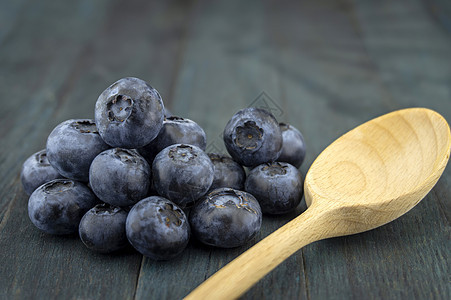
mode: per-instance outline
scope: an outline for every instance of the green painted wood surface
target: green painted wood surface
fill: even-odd
[[[94,103],[103,89],[116,79],[127,76],[144,78],[160,91],[166,104],[174,113],[194,120],[204,127],[208,137],[208,150],[224,150],[220,135],[226,122],[237,109],[249,106],[267,107],[282,121],[290,122],[302,131],[307,142],[308,154],[301,171],[305,174],[315,157],[332,141],[351,128],[375,116],[403,107],[425,106],[436,110],[451,122],[451,5],[446,0],[358,1],[153,1],[1,1],[0,7],[0,244],[0,298],[99,299],[180,299],[201,282],[254,243],[236,249],[222,250],[203,246],[193,240],[181,256],[169,262],[155,262],[141,256],[132,249],[113,255],[100,255],[89,252],[76,237],[54,237],[38,232],[28,219],[26,208],[28,198],[21,188],[19,177],[21,164],[28,156],[44,147],[46,138],[54,126],[68,118],[93,117]],[[451,170],[448,166],[437,185],[418,206],[399,220],[367,233],[318,242],[304,248],[278,267],[244,295],[245,299],[451,299],[450,223]],[[256,242],[287,222],[305,208],[301,207],[294,213],[280,218],[266,217]]]

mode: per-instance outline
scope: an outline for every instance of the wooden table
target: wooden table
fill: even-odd
[[[291,123],[304,133],[308,154],[301,171],[305,174],[316,156],[332,141],[353,127],[378,115],[405,107],[422,106],[434,109],[451,122],[451,3],[445,0],[359,1],[163,1],[87,1],[18,0],[0,2],[0,213],[0,299],[180,299],[209,276],[252,245],[230,250],[213,249],[192,242],[181,256],[169,262],[155,262],[143,257],[131,249],[114,255],[95,254],[86,249],[77,237],[52,236],[39,232],[27,217],[27,197],[22,189],[19,177],[21,165],[28,156],[45,147],[46,137],[58,123],[71,118],[93,118],[96,98],[110,84],[121,77],[136,76],[149,82],[160,91],[167,107],[175,114],[195,120],[205,129],[209,140],[208,150],[225,151],[220,135],[227,121],[238,109],[249,106],[262,106],[271,110],[279,120]],[[451,299],[450,226],[451,169],[449,165],[439,182],[421,203],[403,217],[378,229],[362,234],[316,242],[298,252],[262,280],[245,295],[243,299]],[[299,214],[300,210],[295,213],[278,218],[265,216],[262,229],[255,243]]]

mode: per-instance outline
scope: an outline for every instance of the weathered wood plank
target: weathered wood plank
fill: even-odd
[[[20,14],[24,7],[28,1],[26,0],[20,0],[16,1],[0,1],[0,6],[3,8],[0,11],[0,46],[4,40],[8,38],[9,34],[10,36],[14,29],[18,24],[18,21],[20,21]]]
[[[427,18],[422,10],[413,3],[356,1],[355,3],[328,1],[311,3],[298,3],[287,9],[281,5],[274,8],[272,16],[275,30],[273,36],[280,55],[275,64],[279,64],[284,95],[291,108],[288,112],[288,118],[303,131],[309,146],[307,160],[307,167],[324,147],[341,134],[364,121],[391,110],[409,106],[426,106],[437,110],[450,120],[451,104],[448,85],[451,60],[448,37]],[[449,205],[450,191],[448,183],[450,172],[448,167],[443,177],[426,199],[404,217],[379,229],[358,235],[318,242],[303,248],[309,299],[362,299],[399,298],[403,299],[448,298],[451,289],[445,274],[449,274],[448,239],[449,223],[444,212]],[[298,32],[289,31],[297,23]],[[284,273],[283,278],[291,275]]]
[[[3,150],[0,154],[0,162],[4,170],[0,175],[0,191],[5,191],[5,184],[11,182],[24,159],[29,155],[45,147],[45,140],[50,131],[59,121],[52,118],[52,114],[57,108],[59,100],[58,95],[60,89],[64,87],[65,81],[76,65],[84,44],[91,39],[101,25],[106,11],[106,4],[98,1],[97,6],[85,5],[73,3],[67,6],[43,2],[39,2],[28,6],[21,15],[21,20],[15,29],[15,33],[0,49],[0,62],[2,66],[0,70],[0,100],[2,104],[0,114],[2,124],[0,134],[3,144]],[[99,13],[95,15],[89,14],[97,8]],[[60,24],[65,24],[63,31]],[[0,204],[5,200],[1,197]]]
[[[23,13],[20,27],[0,50],[0,60],[4,67],[0,71],[3,79],[0,95],[2,103],[1,136],[4,147],[0,157],[2,167],[0,184],[2,188],[1,195],[0,247],[2,251],[0,263],[4,266],[0,272],[0,298],[23,298],[94,299],[98,298],[133,299],[143,256],[130,249],[115,255],[98,255],[87,250],[76,236],[68,237],[55,237],[40,233],[30,222],[27,215],[27,197],[22,190],[18,175],[23,160],[34,151],[44,147],[47,135],[57,123],[69,118],[93,117],[94,105],[99,93],[114,81],[124,76],[136,76],[150,81],[164,96],[169,94],[177,67],[175,58],[182,44],[180,38],[183,34],[185,19],[183,9],[191,7],[189,2],[175,6],[170,2],[161,3],[134,1],[109,3],[103,2],[60,5],[42,1],[27,8]],[[38,21],[47,15],[45,22]],[[16,74],[13,79],[6,74]],[[57,28],[63,23],[66,28]]]
[[[423,0],[424,6],[425,4],[426,9],[430,14],[445,31],[449,34],[451,34],[451,2],[444,0]]]
[[[386,1],[377,4],[370,1],[355,1],[355,16],[360,25],[362,40],[366,47],[369,56],[377,69],[378,75],[383,85],[392,95],[397,108],[412,106],[424,106],[439,111],[447,120],[451,120],[451,87],[449,83],[451,79],[451,41],[450,34],[442,29],[434,20],[432,16],[425,9],[423,1],[398,1],[394,3]]]
[[[338,1],[325,0],[308,2],[280,1],[199,1],[195,3],[174,1],[160,3],[136,1],[55,3],[51,1],[15,3],[6,19],[15,22],[0,29],[0,136],[2,142],[0,180],[0,298],[155,298],[172,299],[181,297],[252,244],[236,249],[222,250],[203,246],[194,240],[180,257],[168,262],[141,261],[141,256],[132,250],[111,256],[97,255],[86,250],[76,237],[53,237],[42,234],[28,222],[26,208],[27,198],[21,188],[18,175],[21,164],[28,155],[44,147],[46,136],[55,125],[70,117],[93,117],[93,105],[98,95],[107,85],[124,76],[136,76],[147,80],[160,91],[166,104],[177,114],[193,119],[206,129],[209,140],[209,150],[224,150],[220,135],[227,120],[239,109],[250,105],[270,107],[279,119],[293,124],[303,132],[308,146],[307,159],[301,169],[304,174],[314,159],[330,142],[351,128],[371,118],[394,109],[409,106],[425,106],[435,109],[451,121],[451,39],[444,23],[449,17],[440,10],[441,1],[432,1],[436,11],[418,1]],[[364,234],[318,242],[308,246],[273,271],[247,293],[244,299],[308,299],[449,298],[451,293],[449,247],[451,172],[449,168],[431,193],[407,215],[391,224]],[[265,218],[262,231],[256,240],[261,239],[296,215],[298,212],[279,218]]]
[[[70,299],[75,298],[94,299],[100,296],[115,299],[129,299],[133,296],[140,258],[135,251],[129,250],[123,252],[119,255],[101,255],[90,252],[79,240],[77,236],[64,237],[47,235],[41,232],[32,225],[27,217],[27,200],[24,196],[17,178],[15,186],[10,191],[14,198],[8,207],[7,215],[7,222],[2,222],[0,226],[1,234],[0,245],[2,252],[0,260],[2,265],[0,281],[0,298],[7,299],[15,298],[20,299],[28,298],[39,299]]]
[[[264,58],[269,55],[274,56],[268,46],[265,23],[267,11],[265,5],[259,1],[236,2],[232,1],[200,1],[196,6],[194,14],[190,17],[191,21],[179,75],[176,82],[173,101],[173,112],[197,121],[206,131],[208,142],[207,151],[224,151],[223,142],[220,136],[225,125],[231,116],[240,109],[251,105],[256,106],[264,106],[264,100],[260,98],[253,102],[263,91],[272,97],[276,103],[284,110],[283,104],[276,100],[281,97],[277,71],[274,67],[264,63]],[[177,262],[156,263],[145,258],[136,295],[140,300],[147,297],[156,298],[178,299],[184,296],[205,279],[241,253],[253,243],[234,249],[218,249],[206,247],[193,242]],[[290,259],[288,263],[274,271],[273,275],[260,282],[254,291],[245,297],[252,299],[259,297],[263,299],[270,299],[282,294],[285,298],[306,299],[303,269],[302,252]],[[261,232],[255,240],[259,240],[285,223],[295,215],[293,214],[279,218],[264,218]],[[177,289],[167,282],[174,278],[167,274],[177,274]],[[278,275],[284,273],[297,273],[296,276],[286,277],[281,282]]]
[[[1,298],[73,298],[75,292],[86,297],[112,293],[107,288],[106,282],[123,282],[123,289],[117,295],[133,294],[140,259],[131,251],[126,257],[135,256],[135,263],[102,256],[94,256],[86,251],[76,237],[52,237],[41,233],[32,226],[27,217],[27,197],[22,190],[18,175],[23,160],[33,152],[45,146],[45,140],[47,135],[58,120],[52,119],[52,115],[58,108],[57,94],[65,85],[69,75],[76,66],[83,46],[96,33],[103,21],[107,6],[105,2],[97,2],[94,6],[87,3],[75,3],[71,5],[60,5],[51,1],[29,4],[24,10],[14,34],[1,46],[0,55],[2,63],[1,76],[2,91],[0,97],[2,101],[2,138],[3,150],[1,156],[2,171],[1,181],[2,189],[1,194],[2,212],[0,241],[2,270],[0,276]],[[124,271],[122,276],[119,272],[107,273],[117,268]],[[95,9],[99,10],[96,15],[88,14]],[[82,288],[93,285],[90,289]],[[101,278],[107,279],[103,284]]]

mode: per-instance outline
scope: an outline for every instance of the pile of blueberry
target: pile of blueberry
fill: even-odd
[[[294,210],[303,197],[303,180],[299,170],[305,155],[304,141],[300,132],[289,124],[278,123],[273,115],[259,108],[248,108],[237,111],[224,128],[224,143],[230,156],[206,152],[206,136],[203,129],[191,120],[169,115],[165,110],[159,93],[147,83],[137,78],[124,78],[110,85],[99,97],[95,106],[95,119],[72,119],[61,123],[49,135],[45,149],[33,154],[23,164],[21,178],[25,192],[30,195],[28,206],[29,217],[35,226],[46,233],[60,235],[78,233],[82,241],[89,249],[104,253],[120,250],[130,244],[142,254],[156,260],[167,260],[181,253],[187,245],[191,234],[204,244],[226,248],[240,246],[252,239],[260,230],[263,214],[283,214]],[[249,168],[247,177],[244,166]]]

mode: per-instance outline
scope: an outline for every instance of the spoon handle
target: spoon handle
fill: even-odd
[[[264,276],[302,247],[315,241],[330,237],[327,219],[327,210],[323,210],[319,207],[313,205],[303,213],[258,243],[221,269],[209,278],[184,298],[187,299],[233,299],[237,298],[244,293]]]

